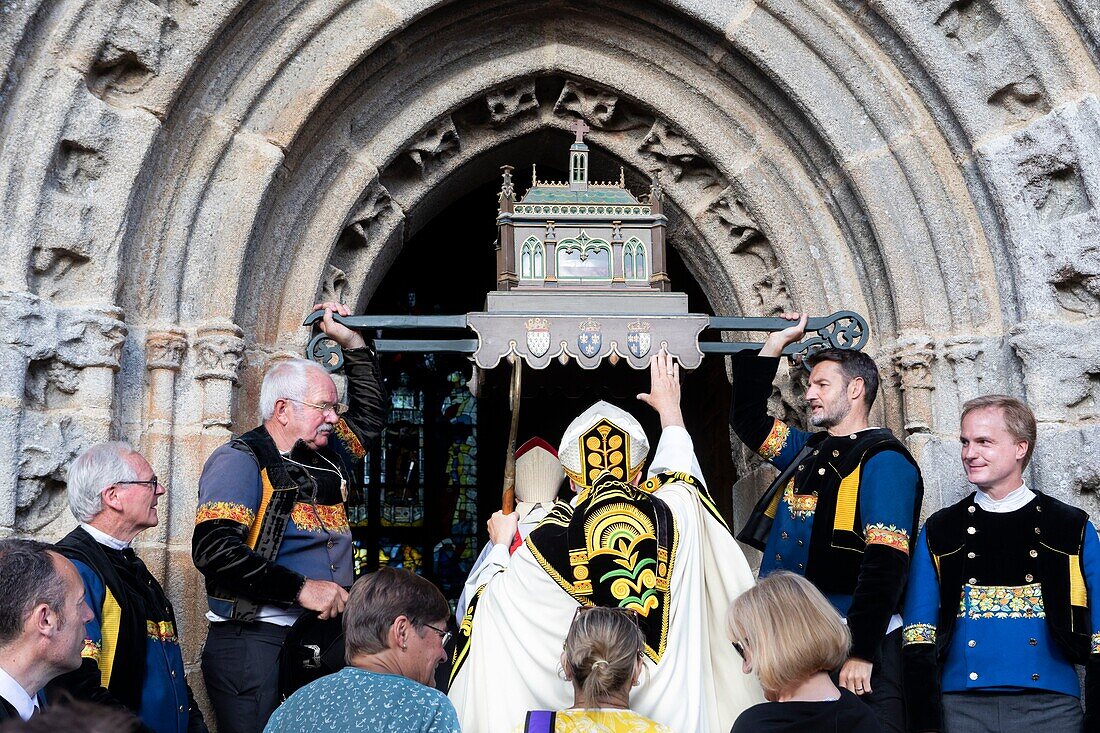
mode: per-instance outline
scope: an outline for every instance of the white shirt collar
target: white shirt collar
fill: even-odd
[[[983,491],[979,489],[976,493],[974,502],[985,511],[992,513],[1007,513],[1015,511],[1026,505],[1036,496],[1024,483],[1018,488],[999,500],[995,500]]]
[[[17,713],[23,721],[27,721],[39,706],[37,696],[29,696],[25,689],[0,666],[0,695],[15,708]]]
[[[80,523],[80,526],[100,544],[116,550],[123,550],[130,547],[130,543],[118,539],[86,523]]]

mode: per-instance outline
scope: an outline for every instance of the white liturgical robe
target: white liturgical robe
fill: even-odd
[[[658,665],[646,658],[642,679],[630,696],[630,709],[683,733],[727,733],[741,710],[764,700],[756,679],[741,672],[741,660],[725,635],[725,615],[731,601],[754,583],[750,567],[728,529],[706,509],[697,490],[683,481],[671,481],[654,493],[670,510],[678,533],[669,591],[670,616],[667,643]],[[539,565],[526,542],[509,557],[506,546],[498,545],[491,552],[491,560],[470,578],[464,597],[472,598],[479,584],[484,584],[474,615],[469,651],[451,685],[449,696],[457,710],[463,730],[484,733],[512,733],[530,710],[561,710],[573,704],[572,686],[559,676],[562,645],[579,604]],[[664,429],[649,475],[669,471],[687,473],[702,479],[689,434],[680,426]],[[497,571],[486,578],[485,568],[496,565]]]

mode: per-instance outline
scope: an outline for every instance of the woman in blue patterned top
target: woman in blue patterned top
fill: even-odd
[[[339,672],[322,678],[296,691],[272,716],[264,733],[322,733],[350,731],[369,731],[381,733],[459,733],[460,726],[454,709],[447,696],[431,687],[436,667],[448,659],[443,647],[451,634],[445,630],[450,611],[444,596],[428,581],[405,570],[384,568],[357,581],[352,587],[343,616],[348,666]]]

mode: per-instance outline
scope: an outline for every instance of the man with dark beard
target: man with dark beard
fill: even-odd
[[[785,312],[781,317],[798,323],[768,336],[759,354],[733,357],[733,395],[730,423],[740,440],[781,471],[756,506],[738,539],[764,552],[759,577],[780,569],[801,574],[815,584],[845,618],[853,636],[851,656],[839,673],[838,682],[869,703],[887,731],[905,731],[905,711],[901,685],[901,605],[923,493],[919,468],[909,452],[888,430],[869,426],[869,413],[880,382],[877,368],[870,356],[854,350],[823,349],[806,360],[812,369],[805,397],[811,425],[825,430],[810,434],[769,416],[767,404],[783,349],[804,336],[808,315]]]

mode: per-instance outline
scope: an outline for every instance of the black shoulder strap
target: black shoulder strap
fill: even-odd
[[[272,489],[272,494],[262,515],[258,515],[254,521],[260,524],[253,552],[272,563],[277,558],[299,489],[298,485],[290,476],[280,453],[265,428],[261,425],[233,440],[232,444],[235,448],[251,453],[257,463],[262,479],[265,474]],[[247,599],[237,598],[231,615],[234,620],[253,621],[259,605]],[[247,531],[251,534],[253,526]]]
[[[777,496],[796,471],[798,466],[822,439],[817,437],[828,433],[816,433],[810,437],[796,456],[769,486],[755,506],[745,525],[736,536],[736,539],[764,552],[774,519],[774,513],[769,516],[769,508],[777,501]]]

